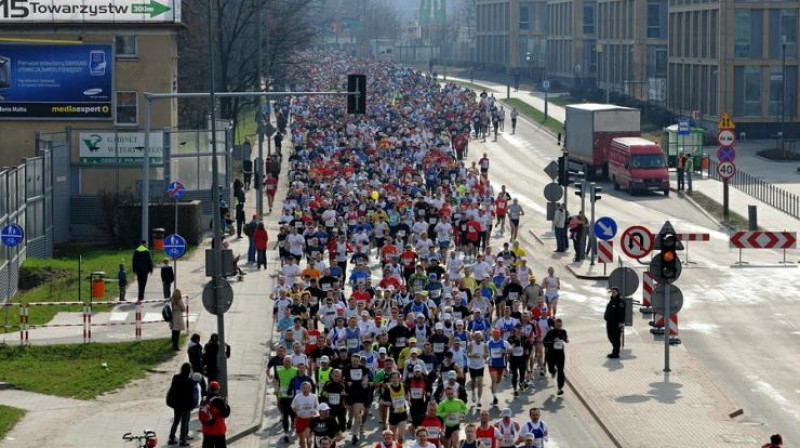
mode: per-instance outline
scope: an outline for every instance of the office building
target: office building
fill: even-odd
[[[546,65],[548,13],[546,0],[477,0],[477,42],[476,46],[477,64],[490,69],[501,70],[510,74],[519,73],[525,77],[542,78]]]

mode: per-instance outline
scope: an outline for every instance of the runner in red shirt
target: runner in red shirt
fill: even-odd
[[[401,263],[403,267],[403,275],[405,283],[408,284],[411,275],[413,275],[415,271],[415,267],[417,259],[417,255],[412,249],[412,245],[407,245],[405,251],[401,254],[400,259]]]
[[[473,257],[477,255],[477,251],[480,244],[481,226],[479,222],[473,218],[467,222],[466,228],[467,250],[467,255]]]
[[[497,448],[499,438],[500,434],[496,427],[489,422],[489,414],[488,410],[482,410],[480,414],[480,424],[476,429],[476,438],[480,441],[484,448]]]
[[[392,262],[394,258],[398,256],[398,247],[394,243],[392,238],[388,237],[385,244],[381,249],[381,257],[383,266]]]
[[[275,195],[277,191],[277,184],[278,182],[276,178],[270,173],[267,178],[264,182],[266,193],[268,201],[269,212],[272,212],[274,199]]]
[[[501,236],[504,234],[505,226],[505,219],[507,211],[508,206],[508,202],[504,194],[500,193],[495,201],[495,211],[497,219],[496,225],[499,226],[499,233]]]
[[[424,419],[420,423],[419,428],[426,428],[428,436],[427,441],[433,444],[438,448],[441,444],[441,438],[444,434],[444,426],[441,418],[436,415],[437,402],[431,401],[428,405]],[[415,433],[417,428],[414,428]]]

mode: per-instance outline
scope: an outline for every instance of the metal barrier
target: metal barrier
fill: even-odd
[[[113,301],[63,302],[41,302],[22,304],[16,303],[2,304],[6,311],[5,329],[18,328],[20,335],[20,345],[29,345],[29,333],[31,329],[82,327],[83,344],[92,342],[93,335],[92,329],[98,327],[127,326],[134,325],[134,340],[138,342],[142,339],[143,324],[166,323],[162,320],[144,321],[143,305],[149,303],[165,304],[166,300],[147,300],[135,303],[134,322],[115,322],[93,323],[93,307],[99,305],[120,306],[120,302]],[[30,324],[30,307],[63,306],[66,305],[82,306],[80,323],[68,323],[54,324],[50,323],[32,326]],[[7,312],[13,307],[17,307],[19,311],[19,325],[10,325]],[[184,296],[186,306],[186,310],[184,315],[186,331],[190,330],[190,323],[189,316],[190,312],[188,296]]]
[[[729,180],[729,185],[793,217],[800,219],[800,196],[787,191],[773,184],[764,181],[737,168],[736,174]],[[709,176],[714,179],[722,181],[717,172],[718,161],[711,159],[709,169]]]

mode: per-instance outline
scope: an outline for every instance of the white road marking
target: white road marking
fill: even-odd
[[[162,314],[160,313],[145,313],[143,318],[142,321],[145,322],[153,322],[162,321],[163,319]]]
[[[710,324],[699,322],[691,322],[684,324],[679,324],[679,331],[692,331],[709,335],[714,334],[719,327],[718,325],[714,324]]]
[[[782,411],[786,412],[792,416],[795,420],[800,421],[800,409],[793,405],[793,402],[788,399],[770,384],[753,375],[747,377],[757,387],[751,390],[755,392],[759,392],[773,399],[774,401]]]

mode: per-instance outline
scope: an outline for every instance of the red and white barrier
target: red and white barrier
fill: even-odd
[[[609,240],[597,240],[597,256],[598,254],[597,263],[614,263],[613,248],[613,241]]]
[[[655,283],[653,275],[648,271],[643,272],[642,307],[640,307],[639,311],[644,314],[649,314],[653,313],[652,304],[652,295],[655,287]]]

